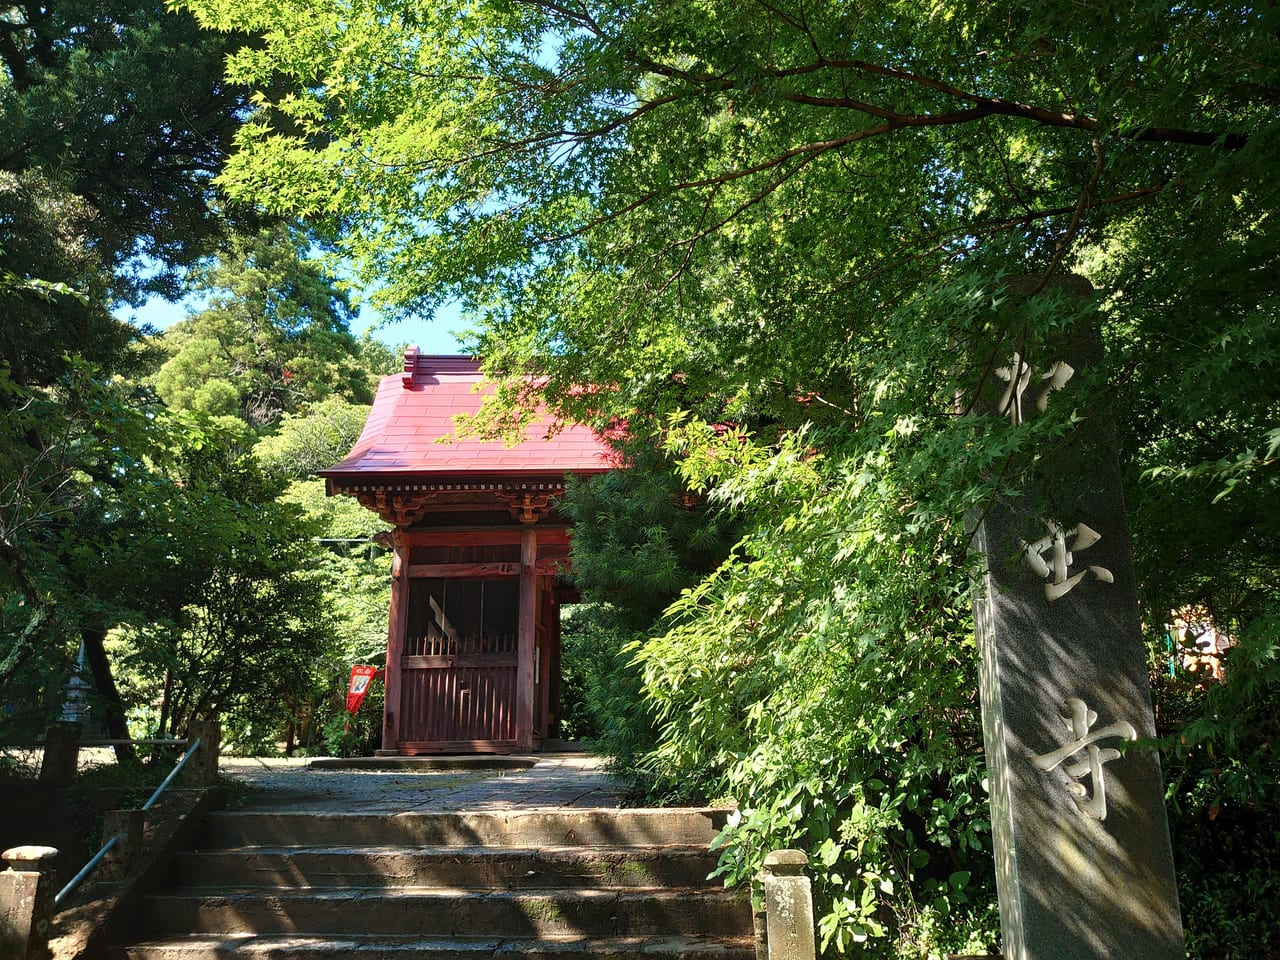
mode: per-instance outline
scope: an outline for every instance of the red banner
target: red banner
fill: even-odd
[[[355,714],[367,695],[371,682],[379,672],[374,666],[354,665],[351,670],[346,702],[347,711],[351,714]]]

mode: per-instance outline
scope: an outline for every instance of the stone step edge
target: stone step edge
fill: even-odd
[[[472,887],[453,887],[398,885],[389,887],[368,885],[316,886],[236,885],[223,887],[187,886],[149,895],[145,900],[154,905],[195,900],[206,901],[252,901],[332,900],[340,903],[417,898],[436,901],[531,899],[607,899],[613,901],[644,900],[677,900],[699,897],[734,901],[747,898],[746,891],[716,886],[597,887],[593,886],[479,890]]]
[[[137,960],[220,960],[224,958],[275,958],[283,956],[375,956],[411,958],[445,954],[464,958],[538,956],[620,956],[741,957],[754,957],[754,940],[750,937],[662,936],[607,938],[603,937],[549,936],[536,939],[492,937],[442,937],[367,935],[347,935],[245,934],[222,936],[197,935],[140,941],[114,949],[115,956]]]
[[[624,847],[659,847],[710,844],[726,823],[727,809],[685,809],[675,813],[660,811],[521,811],[509,814],[491,813],[405,812],[384,815],[365,813],[279,813],[221,812],[207,815],[196,848],[207,850],[289,846],[376,845],[489,846],[499,848],[539,846]]]
[[[437,857],[451,859],[470,856],[478,858],[565,857],[577,859],[596,857],[607,854],[618,854],[620,858],[633,857],[651,859],[667,856],[704,856],[712,853],[708,845],[699,843],[681,843],[646,845],[622,845],[604,844],[525,846],[459,845],[435,844],[421,845],[411,844],[272,844],[229,847],[199,847],[181,851],[178,857],[259,856],[292,856],[301,854],[367,856],[374,855],[405,855],[421,858]]]
[[[510,828],[535,824],[616,826],[620,827],[671,824],[691,824],[716,830],[722,828],[732,811],[728,808],[598,808],[555,807],[551,808],[456,811],[439,810],[431,811],[412,810],[391,812],[254,810],[224,810],[212,812],[207,817],[208,822],[228,825],[306,822],[328,824],[439,824],[469,828],[476,825]]]
[[[276,820],[367,821],[403,821],[426,820],[463,823],[474,822],[512,822],[544,820],[609,822],[626,821],[630,822],[695,820],[723,823],[733,811],[726,807],[636,808],[545,807],[474,810],[401,810],[392,812],[279,810],[270,808],[258,809],[229,809],[211,812],[209,819],[225,821]]]

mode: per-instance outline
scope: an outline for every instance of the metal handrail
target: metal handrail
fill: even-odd
[[[115,845],[118,838],[114,836],[109,839],[75,876],[54,896],[54,907],[60,906],[63,901],[92,871]],[[194,754],[201,744],[200,737],[191,741],[188,749],[142,807],[143,811],[149,810]]]
[[[141,809],[145,811],[150,809],[163,792],[178,774],[199,747],[201,742],[201,738],[195,738],[188,749],[175,765],[173,769],[157,788]]]
[[[181,746],[185,746],[191,742],[187,739],[181,738],[135,738],[107,739],[86,740],[78,741],[81,748],[90,747],[125,745]]]
[[[130,738],[104,739],[82,740],[77,742],[80,748],[126,745],[180,746],[189,745],[190,740],[183,738]],[[39,749],[45,746],[45,741],[38,740],[23,742],[0,742],[0,749],[27,750]]]

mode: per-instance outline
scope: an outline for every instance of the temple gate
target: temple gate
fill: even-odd
[[[603,473],[614,465],[610,448],[590,429],[570,425],[553,434],[547,419],[531,425],[519,444],[451,438],[457,415],[476,412],[483,398],[484,382],[476,360],[422,355],[413,347],[406,352],[404,374],[383,378],[365,426],[352,452],[334,467],[321,471],[329,495],[346,492],[394,526],[382,754],[528,751],[557,736],[560,711],[560,603],[573,595],[563,578],[568,563],[569,527],[554,505],[568,474]]]

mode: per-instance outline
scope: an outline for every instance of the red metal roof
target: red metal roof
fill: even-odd
[[[414,346],[406,352],[404,373],[383,378],[362,433],[351,452],[339,463],[318,473],[331,479],[494,477],[603,472],[617,465],[612,450],[591,428],[569,424],[549,438],[550,417],[541,418],[526,429],[524,440],[511,447],[501,441],[441,439],[456,432],[455,415],[476,413],[485,394],[493,388],[484,389],[478,361],[462,357],[420,355]]]

